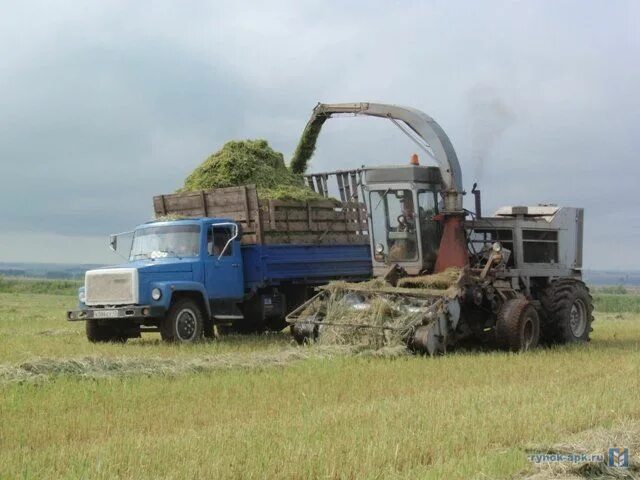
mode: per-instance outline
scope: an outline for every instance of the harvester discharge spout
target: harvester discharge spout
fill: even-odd
[[[428,156],[434,159],[441,171],[444,190],[462,195],[462,174],[456,153],[448,136],[439,124],[432,118],[426,114],[414,108],[395,105],[364,102],[356,103],[325,104],[319,103],[315,108],[304,130],[291,162],[291,167],[293,171],[300,174],[305,173],[308,161],[313,154],[318,136],[325,121],[333,116],[341,114],[348,114],[370,116],[389,119],[398,126],[400,121],[409,128],[411,133],[416,135],[412,138]],[[453,199],[452,209],[462,209],[462,197]],[[404,132],[408,133],[404,128],[400,127]]]

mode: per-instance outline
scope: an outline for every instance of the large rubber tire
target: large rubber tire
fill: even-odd
[[[164,341],[171,342],[176,342],[189,344],[201,341],[203,334],[205,321],[204,316],[198,303],[190,298],[184,298],[176,300],[167,313],[161,324],[161,336]]]
[[[499,310],[496,326],[496,335],[499,346],[507,350],[521,352],[530,350],[536,347],[538,344],[540,332],[540,322],[538,314],[533,305],[527,300],[523,298],[514,298],[506,301]]]
[[[590,340],[589,336],[592,330],[593,314],[593,302],[588,288],[583,282],[573,279],[561,279],[554,282],[545,289],[541,298],[543,310],[542,338],[545,343],[550,344],[584,343]]]
[[[126,342],[128,337],[121,332],[119,330],[116,326],[110,325],[101,325],[98,320],[90,319],[85,322],[86,338],[93,343],[104,343],[109,342],[118,343],[122,343]]]

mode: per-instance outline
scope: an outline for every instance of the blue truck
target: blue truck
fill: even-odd
[[[285,316],[310,298],[315,287],[336,279],[355,281],[371,278],[372,270],[364,207],[356,203],[337,203],[333,201],[289,202],[259,199],[255,187],[251,185],[154,197],[156,220],[140,225],[132,233],[111,236],[111,247],[115,250],[126,248],[128,254],[126,264],[86,271],[84,287],[79,288],[79,308],[66,313],[68,321],[85,321],[88,340],[94,342],[125,341],[147,332],[159,332],[165,341],[190,343],[215,336],[222,328],[245,332],[280,330],[286,326]]]

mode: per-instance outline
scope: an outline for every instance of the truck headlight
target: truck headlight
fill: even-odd
[[[162,297],[162,293],[160,289],[158,288],[154,288],[151,293],[152,298],[154,301],[158,301]]]
[[[85,303],[86,299],[86,296],[84,287],[81,287],[78,292],[78,299],[80,303]]]

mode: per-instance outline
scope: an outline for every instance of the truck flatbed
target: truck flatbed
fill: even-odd
[[[204,217],[229,218],[242,227],[242,245],[306,244],[311,245],[345,245],[350,244],[369,245],[366,205],[356,202],[342,202],[330,199],[313,200],[304,202],[260,199],[255,185],[242,186],[160,195],[153,198],[154,211],[157,219],[195,218]]]
[[[286,283],[313,285],[319,285],[335,279],[342,279],[350,281],[356,281],[370,278],[372,273],[370,250],[368,245],[349,244],[345,245],[242,245],[242,251],[245,283],[247,288],[254,290],[270,285],[275,286]]]

